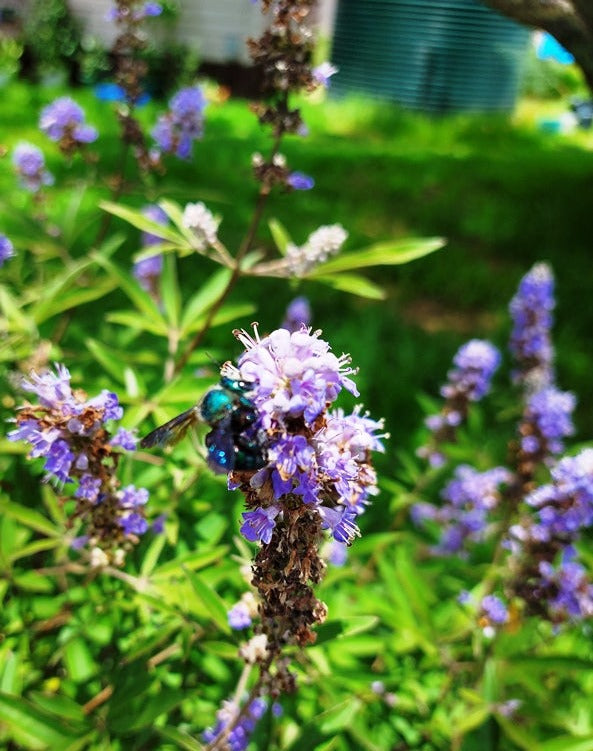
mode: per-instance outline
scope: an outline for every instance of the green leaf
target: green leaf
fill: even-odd
[[[83,683],[97,673],[97,666],[92,657],[86,642],[81,637],[75,637],[66,643],[63,649],[63,656],[66,669],[71,679],[76,683]]]
[[[463,716],[455,721],[454,726],[454,736],[456,737],[461,736],[481,726],[488,718],[491,712],[489,705],[481,705],[467,710]]]
[[[380,287],[364,277],[356,274],[339,273],[335,275],[317,275],[310,280],[325,284],[335,289],[353,294],[367,299],[382,300],[386,298],[386,292]]]
[[[173,560],[169,561],[157,568],[154,572],[153,577],[158,578],[177,574],[186,569],[197,570],[223,558],[228,554],[228,546],[221,546],[204,552],[194,551],[186,553]]]
[[[228,642],[224,642],[212,640],[207,640],[205,641],[200,641],[200,648],[204,653],[209,652],[224,659],[236,660],[238,656],[237,648],[235,644]]]
[[[269,228],[275,243],[281,255],[286,255],[287,247],[292,241],[290,236],[285,227],[276,219],[272,218],[268,223]]]
[[[385,265],[399,265],[422,257],[443,247],[445,243],[444,238],[409,238],[391,242],[379,243],[357,251],[341,254],[318,266],[311,270],[304,278],[313,278],[320,276],[372,266]]]
[[[77,307],[84,304],[100,298],[106,295],[116,287],[117,283],[112,279],[107,278],[102,280],[93,280],[92,284],[82,288],[73,289],[63,293],[56,298],[51,306],[45,308],[42,315],[37,311],[34,311],[35,319],[38,324],[57,314]]]
[[[69,751],[76,740],[81,738],[82,732],[77,732],[25,699],[4,694],[0,694],[0,724],[4,725],[14,740],[28,749],[38,750],[49,749],[60,749],[60,751]]]
[[[88,349],[105,371],[121,384],[124,384],[124,364],[114,352],[97,340],[92,338],[86,338],[86,345]]]
[[[132,330],[146,331],[155,335],[166,337],[168,333],[167,325],[164,319],[157,321],[144,318],[137,313],[130,311],[114,311],[106,314],[106,320],[126,327]]]
[[[189,300],[182,313],[180,326],[182,334],[186,335],[190,329],[205,313],[221,295],[227,286],[231,275],[231,271],[227,269],[221,269],[212,275],[198,290]]]
[[[157,718],[178,706],[187,696],[186,691],[164,688],[160,688],[156,696],[143,696],[140,708],[138,706],[134,696],[130,701],[110,702],[109,725],[118,732],[127,734],[148,727],[152,727]]]
[[[379,621],[379,617],[372,615],[361,615],[329,620],[325,622],[316,629],[317,637],[315,644],[318,645],[326,641],[331,641],[339,637],[348,638],[365,632],[373,629]]]
[[[362,705],[361,700],[357,697],[353,697],[339,703],[320,714],[316,718],[316,722],[322,733],[326,735],[335,733],[348,727],[352,722]]]
[[[149,294],[139,286],[136,280],[113,263],[96,252],[91,252],[91,258],[104,268],[139,311],[153,322],[162,326],[166,329],[165,321],[156,304]]]
[[[148,577],[153,572],[162,551],[166,543],[166,539],[164,534],[156,535],[143,555],[141,568],[140,570],[142,577]]]
[[[540,747],[538,742],[534,737],[530,735],[519,725],[495,713],[496,721],[506,736],[517,746],[525,751],[539,751]]]
[[[45,593],[52,592],[54,589],[54,584],[52,580],[34,571],[25,571],[14,576],[14,581],[17,586],[27,591]]]
[[[29,693],[29,697],[33,700],[35,705],[39,706],[43,710],[59,717],[81,723],[85,723],[85,716],[82,708],[79,704],[69,697],[64,695],[50,694],[46,694],[37,691]]]
[[[196,594],[208,612],[212,620],[225,634],[232,632],[228,623],[227,608],[224,602],[213,588],[202,579],[199,575],[183,566],[183,569],[191,584]]]
[[[238,303],[236,304],[228,304],[222,307],[213,317],[211,324],[213,328],[219,326],[225,325],[239,318],[251,317],[256,309],[255,304],[245,303]],[[195,321],[190,325],[185,333],[189,334],[195,332],[202,326],[205,321],[205,317]]]
[[[163,728],[155,728],[156,731],[163,737],[175,743],[178,747],[187,751],[204,751],[205,747],[187,733],[171,726],[167,726]]]
[[[44,287],[40,301],[34,305],[33,316],[36,322],[41,322],[46,320],[61,309],[61,300],[66,292],[87,269],[93,265],[93,260],[89,257],[84,260],[75,262],[70,265],[63,274],[57,276]]]
[[[50,521],[45,516],[34,510],[9,501],[2,500],[0,503],[0,511],[5,514],[31,528],[47,536],[54,537],[60,534],[60,530]]]
[[[578,737],[565,735],[554,738],[541,743],[537,748],[537,751],[593,751],[593,735]]]
[[[164,257],[163,270],[160,287],[165,312],[170,326],[177,328],[179,323],[179,319],[181,304],[181,300],[177,276],[176,258],[173,255],[169,254]]]
[[[4,650],[2,654],[2,659],[0,664],[3,664],[0,670],[0,692],[12,694],[16,694],[21,683],[19,676],[19,657],[17,653],[11,650]]]
[[[37,540],[26,545],[20,548],[10,556],[10,561],[13,562],[21,558],[33,555],[43,551],[54,549],[62,544],[61,540],[57,538],[53,538],[47,539]]]
[[[176,244],[185,244],[184,238],[172,228],[162,225],[149,219],[137,210],[107,201],[101,201],[99,204],[100,208],[122,219],[142,231],[147,232]]]
[[[9,324],[9,330],[27,333],[35,332],[35,324],[32,318],[22,312],[16,299],[4,285],[0,285],[0,308],[3,312]]]
[[[163,199],[158,202],[158,204],[163,210],[177,229],[182,239],[181,245],[191,247],[195,241],[195,237],[192,231],[183,224],[183,211],[179,204],[167,199]]]

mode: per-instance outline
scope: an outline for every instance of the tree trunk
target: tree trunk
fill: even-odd
[[[589,0],[481,0],[487,5],[499,12],[523,24],[547,31],[559,41],[575,58],[576,62],[582,70],[589,88],[593,93],[593,3]]]

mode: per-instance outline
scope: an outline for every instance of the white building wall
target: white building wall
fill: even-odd
[[[245,41],[249,37],[259,37],[268,19],[261,12],[260,7],[246,0],[179,0],[180,15],[173,22],[158,18],[148,20],[145,25],[148,34],[157,41],[164,43],[169,39],[186,44],[197,51],[201,60],[221,63],[234,61],[249,64]],[[88,33],[99,38],[107,47],[111,46],[117,32],[114,24],[106,20],[107,11],[114,6],[111,0],[69,0],[69,5],[74,15],[80,19]],[[322,0],[318,16],[323,33],[328,34],[331,26],[332,8],[336,0]]]

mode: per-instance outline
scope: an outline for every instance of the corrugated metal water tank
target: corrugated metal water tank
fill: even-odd
[[[337,93],[360,92],[398,102],[407,107],[435,113],[463,111],[507,111],[512,109],[516,100],[522,67],[529,39],[529,30],[488,9],[477,0],[340,0],[336,16],[332,60],[340,69],[332,81],[332,90]]]

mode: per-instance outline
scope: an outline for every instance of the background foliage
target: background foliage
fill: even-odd
[[[41,355],[68,363],[75,383],[92,395],[104,387],[116,390],[125,406],[127,424],[145,431],[195,402],[201,390],[217,379],[208,358],[225,359],[238,353],[228,329],[258,319],[265,330],[276,328],[293,294],[304,291],[313,303],[314,319],[337,352],[349,351],[361,369],[357,382],[371,413],[385,416],[392,438],[379,464],[383,492],[361,520],[365,531],[342,568],[332,568],[319,593],[331,612],[315,646],[296,656],[300,689],[279,720],[264,720],[257,731],[253,748],[312,749],[509,749],[580,751],[593,750],[592,656],[589,626],[555,635],[547,624],[513,622],[492,641],[455,599],[460,590],[476,587],[488,571],[490,550],[480,550],[474,563],[429,556],[430,539],[410,526],[407,510],[414,500],[437,498],[444,479],[438,472],[425,477],[414,452],[426,436],[420,427],[459,344],[467,338],[486,335],[504,348],[510,327],[506,307],[519,279],[536,260],[549,260],[558,277],[557,362],[560,383],[581,396],[577,441],[593,436],[590,335],[593,318],[588,271],[593,220],[589,202],[593,158],[590,134],[553,138],[525,123],[470,116],[433,121],[366,101],[327,102],[320,109],[304,103],[311,134],[305,142],[286,142],[288,160],[316,177],[316,189],[305,194],[273,196],[269,211],[295,236],[325,222],[340,222],[350,231],[349,249],[414,235],[447,236],[447,249],[407,266],[369,271],[369,278],[388,290],[386,300],[368,300],[306,282],[302,288],[275,280],[241,280],[232,301],[180,379],[163,388],[161,377],[168,346],[151,306],[129,275],[132,255],[139,250],[139,232],[116,217],[105,240],[95,243],[104,215],[96,206],[110,196],[109,177],[116,169],[121,149],[110,107],[85,89],[74,92],[91,123],[101,124],[100,168],[77,159],[68,165],[37,131],[38,112],[59,92],[14,82],[2,89],[5,151],[24,138],[43,146],[56,181],[52,202],[43,207],[53,234],[30,217],[41,210],[16,186],[7,155],[0,164],[0,227],[14,242],[18,256],[1,269],[3,419],[9,419],[21,397],[14,389],[13,371]],[[38,485],[38,467],[26,463],[22,447],[0,440],[1,548],[0,737],[6,748],[94,749],[199,748],[198,736],[237,683],[239,635],[228,628],[226,613],[246,588],[239,569],[252,553],[237,534],[242,502],[204,467],[190,440],[179,445],[172,456],[137,456],[125,469],[128,479],[151,489],[151,511],[167,513],[166,535],[144,540],[118,576],[89,574],[69,548],[66,515],[48,486]],[[124,203],[136,208],[163,196],[180,203],[202,200],[223,217],[225,243],[237,246],[251,212],[250,154],[266,144],[244,102],[218,102],[213,89],[205,135],[193,164],[172,162],[165,177],[130,187]],[[458,457],[490,466],[503,460],[515,408],[501,374],[497,395],[475,414],[458,445]],[[180,290],[176,290],[172,255],[166,322],[199,290],[186,333],[199,321],[224,273],[189,256],[176,259]],[[161,105],[150,103],[139,113],[150,124]],[[520,699],[519,713],[509,719],[505,701]],[[271,250],[273,237],[264,227],[259,244]]]

